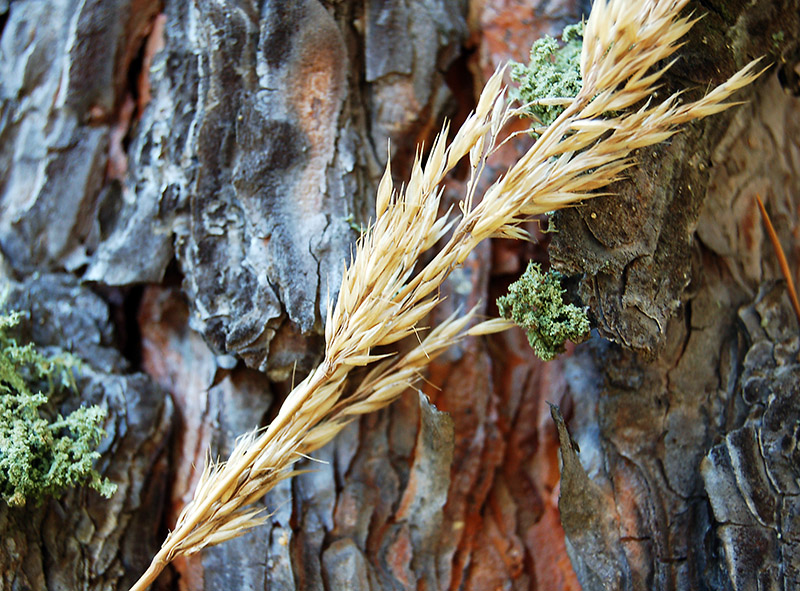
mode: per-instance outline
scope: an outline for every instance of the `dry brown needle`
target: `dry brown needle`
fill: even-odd
[[[789,295],[794,311],[799,323],[800,321],[800,303],[798,299],[794,281],[785,254],[773,225],[764,205],[759,195],[756,195],[756,200],[769,237],[778,261],[781,272],[786,282]]]

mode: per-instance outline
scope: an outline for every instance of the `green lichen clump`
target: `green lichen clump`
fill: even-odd
[[[584,341],[588,335],[590,327],[586,311],[572,304],[565,304],[563,300],[564,290],[561,285],[561,274],[552,270],[543,274],[539,265],[531,262],[522,277],[510,286],[508,295],[502,297],[497,300],[500,313],[505,319],[510,319],[526,331],[530,345],[538,357],[546,361],[551,360],[564,351],[564,343],[568,340],[577,343]]]
[[[530,61],[528,65],[512,63],[511,78],[519,84],[518,98],[524,105],[548,98],[568,98],[575,97],[583,86],[580,71],[580,60],[584,22],[565,27],[562,36],[563,45],[552,37],[546,36],[533,44],[530,53]],[[528,114],[540,121],[543,126],[551,124],[565,108],[560,106],[548,106],[533,104],[527,108]]]
[[[31,344],[20,346],[9,333],[19,322],[21,315],[15,312],[0,315],[0,498],[10,506],[22,506],[29,502],[40,503],[45,497],[59,495],[66,487],[87,484],[108,498],[117,488],[93,468],[93,461],[101,455],[95,450],[105,434],[101,426],[106,415],[104,410],[96,406],[78,408],[65,418],[51,411],[53,395],[64,389],[75,390],[73,370],[79,361],[71,355],[46,357]]]

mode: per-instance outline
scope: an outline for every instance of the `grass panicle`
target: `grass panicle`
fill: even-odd
[[[526,238],[520,225],[534,216],[578,203],[619,178],[631,164],[634,150],[667,140],[683,123],[719,112],[732,105],[725,100],[759,76],[755,61],[698,101],[682,105],[675,94],[659,104],[649,100],[682,39],[696,19],[678,16],[688,0],[597,0],[586,24],[581,59],[582,88],[576,97],[508,171],[490,185],[479,201],[476,194],[486,161],[503,141],[503,126],[520,112],[506,101],[502,67],[487,81],[474,111],[448,141],[449,128],[445,125],[424,161],[419,151],[405,188],[393,185],[389,162],[377,191],[375,221],[358,240],[351,263],[346,267],[335,305],[329,306],[325,327],[325,356],[320,365],[291,391],[270,426],[240,438],[226,463],[207,463],[194,495],[148,569],[132,590],[144,590],[173,558],[237,536],[267,519],[263,512],[249,508],[280,481],[294,474],[294,462],[329,442],[353,419],[387,406],[420,378],[428,363],[464,336],[487,334],[509,328],[511,322],[491,320],[470,327],[476,312],[451,317],[429,332],[409,352],[387,356],[379,353],[409,336],[423,333],[418,324],[439,304],[438,290],[451,271],[463,262],[479,242],[491,237]],[[455,165],[468,156],[471,170],[459,215],[439,215],[443,179]],[[351,369],[369,365],[367,376],[358,384],[349,383]],[[423,265],[423,254],[443,239],[445,244]]]

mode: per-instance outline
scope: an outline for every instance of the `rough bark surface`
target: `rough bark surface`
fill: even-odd
[[[577,291],[590,306],[601,333],[615,343],[597,341],[568,363],[579,366],[568,373],[577,410],[573,432],[587,458],[582,461],[592,478],[589,489],[579,477],[562,481],[561,509],[571,557],[584,589],[793,589],[798,587],[796,541],[792,517],[800,508],[794,488],[781,484],[796,479],[792,462],[796,426],[771,419],[781,404],[790,405],[797,330],[786,301],[779,304],[776,292],[756,297],[765,279],[779,276],[773,250],[762,229],[755,201],[756,193],[765,198],[786,246],[795,244],[800,187],[798,130],[800,106],[772,73],[749,95],[749,103],[736,112],[696,124],[664,146],[640,156],[641,164],[626,182],[614,187],[620,197],[601,199],[560,215],[551,255],[557,269],[583,274]],[[778,31],[797,30],[798,4],[766,3],[756,11],[730,5],[711,13],[693,34],[683,63],[674,72],[681,82],[724,76],[751,56],[777,50]],[[782,48],[794,68],[797,37]],[[715,58],[714,71],[701,56],[704,45]],[[603,377],[589,384],[584,377],[593,368]],[[713,30],[728,30],[725,38],[712,39]],[[769,332],[778,323],[783,333]],[[587,511],[587,497],[595,509]]]
[[[86,361],[78,377],[79,401],[71,397],[60,404],[60,411],[65,414],[83,402],[107,408],[106,439],[98,450],[103,454],[96,468],[118,485],[117,492],[108,500],[91,491],[75,489],[42,505],[17,508],[0,505],[0,529],[4,540],[0,557],[0,588],[12,590],[110,590],[127,588],[135,582],[137,572],[148,564],[151,550],[163,534],[162,520],[164,511],[168,478],[168,443],[174,414],[171,400],[146,374],[131,372],[129,364],[115,348],[113,328],[107,304],[71,275],[49,274],[32,277],[21,283],[10,281],[9,301],[26,314],[22,336],[46,348],[68,349]]]
[[[71,349],[89,362],[81,381],[82,399],[110,409],[100,469],[121,487],[109,502],[80,489],[37,508],[0,509],[0,589],[126,589],[142,570],[191,494],[207,451],[225,458],[238,434],[268,423],[288,390],[320,358],[322,322],[361,224],[369,220],[374,190],[391,139],[394,171],[402,179],[419,141],[429,142],[446,115],[457,121],[474,106],[475,91],[499,62],[524,59],[532,41],[586,15],[590,3],[576,0],[239,0],[180,2],[172,0],[0,0],[0,248],[14,306],[30,312],[27,326],[36,343]],[[433,365],[426,385],[352,427],[301,467],[309,470],[273,490],[262,502],[272,515],[267,526],[173,564],[158,585],[183,591],[256,589],[794,589],[797,583],[797,327],[778,286],[762,283],[778,275],[753,202],[755,192],[764,197],[786,247],[796,241],[800,183],[800,104],[782,88],[798,91],[798,0],[760,0],[755,7],[742,2],[696,2],[700,20],[663,90],[701,91],[760,54],[778,63],[739,110],[690,127],[667,144],[638,155],[642,165],[608,197],[559,215],[550,253],[554,265],[573,278],[574,295],[590,306],[600,334],[571,356],[546,364],[534,359],[522,332],[467,341]],[[483,244],[447,282],[440,316],[483,302],[484,313],[531,258],[546,261],[547,238],[531,225],[539,244]],[[559,432],[550,417],[547,401],[561,405],[564,474],[559,488]],[[502,171],[528,142],[524,136],[506,145],[493,166]],[[463,180],[454,175],[445,199],[457,204]],[[580,445],[580,455],[567,443],[566,426]]]

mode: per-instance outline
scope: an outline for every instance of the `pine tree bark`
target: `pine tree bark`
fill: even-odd
[[[0,508],[0,589],[126,589],[137,579],[190,496],[206,453],[225,458],[237,435],[269,422],[285,394],[321,357],[323,319],[361,225],[368,222],[389,139],[397,178],[408,169],[418,142],[429,143],[445,116],[457,123],[474,105],[475,90],[499,62],[524,58],[532,41],[588,14],[589,2],[426,0],[226,0],[222,2],[0,0],[0,250],[13,305],[30,312],[26,332],[41,345],[69,348],[87,360],[80,398],[110,409],[101,468],[121,488],[110,501],[78,489],[38,507]],[[482,302],[485,314],[497,314],[493,301],[531,258],[547,260],[571,278],[571,296],[589,306],[598,330],[590,342],[549,365],[535,360],[521,332],[468,341],[432,366],[426,385],[376,415],[365,417],[301,467],[309,470],[271,491],[262,503],[272,514],[268,525],[174,564],[156,586],[189,591],[228,589],[790,589],[799,588],[797,420],[800,337],[752,198],[761,194],[796,269],[800,170],[799,1],[760,0],[751,6],[736,2],[693,2],[698,21],[656,100],[677,89],[699,94],[760,54],[774,64],[739,108],[690,126],[665,145],[637,154],[640,165],[607,196],[556,216],[556,232],[528,245],[500,241],[482,246],[448,281],[437,318]],[[559,488],[558,432],[545,402],[559,403],[581,452],[562,447],[566,469]],[[497,171],[514,159],[528,140],[521,137],[498,156]],[[463,178],[449,182],[446,199],[457,204]]]

